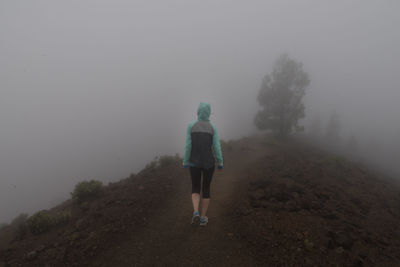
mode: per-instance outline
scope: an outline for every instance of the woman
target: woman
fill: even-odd
[[[202,226],[206,226],[208,222],[208,218],[206,215],[210,200],[210,186],[215,166],[215,161],[213,151],[218,162],[218,169],[223,170],[223,159],[217,130],[214,124],[209,122],[209,118],[211,111],[210,105],[207,103],[200,103],[197,111],[198,119],[190,124],[187,129],[185,152],[183,163],[183,168],[190,168],[190,172],[192,183],[192,200],[194,212],[192,218],[192,224],[199,224]],[[199,212],[200,196],[200,191],[202,191],[201,208],[201,217]],[[200,181],[203,176],[202,182]]]

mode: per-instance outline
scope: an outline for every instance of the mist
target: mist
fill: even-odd
[[[342,137],[353,135],[363,144],[373,139],[381,142],[381,154],[391,159],[390,168],[397,169],[392,152],[399,156],[400,140],[400,106],[397,102],[400,98],[398,72],[400,68],[400,40],[398,32],[400,3],[396,1],[203,1],[101,1],[97,0],[75,1],[0,1],[0,222],[8,221],[20,213],[49,208],[68,198],[76,182],[88,179],[98,179],[105,183],[118,180],[137,172],[156,156],[183,152],[186,125],[195,119],[198,102],[205,101],[212,105],[211,121],[217,125],[221,139],[227,140],[257,133],[253,120],[258,109],[257,96],[263,76],[271,72],[274,62],[281,53],[287,53],[296,60],[301,61],[311,80],[305,96],[306,112],[305,127],[318,113],[324,123],[334,110],[340,115]]]

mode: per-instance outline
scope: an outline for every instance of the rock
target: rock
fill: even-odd
[[[85,224],[86,224],[84,219],[80,219],[76,222],[75,227],[79,230],[83,230],[85,228]]]
[[[27,254],[26,256],[27,260],[32,260],[36,258],[38,254],[37,251],[33,250],[35,251],[32,251],[28,253]]]
[[[43,251],[46,247],[43,245],[39,246],[36,250],[38,252],[39,252]]]
[[[312,250],[314,246],[313,242],[312,242],[307,239],[305,239],[304,242],[305,248],[308,250]]]
[[[289,187],[289,191],[296,193],[294,194],[293,195],[297,194],[296,195],[298,196],[296,196],[297,198],[300,194],[304,194],[304,192],[302,188],[294,184],[295,185],[293,185]]]
[[[260,200],[259,203],[260,206],[264,208],[268,208],[270,205],[270,203],[268,201],[264,200]]]
[[[311,207],[309,202],[307,200],[303,200],[305,201],[302,201],[301,206],[302,209],[306,210],[310,210]]]
[[[97,235],[96,232],[91,232],[89,235],[88,239],[91,240],[92,240],[96,239]]]
[[[334,220],[338,219],[339,218],[337,214],[336,213],[332,213],[324,211],[322,215],[321,213],[321,217],[325,219]]]
[[[342,231],[337,231],[339,232],[330,233],[331,237],[332,236],[334,243],[337,247],[342,247],[346,249],[350,249],[353,245],[354,241],[349,235],[349,234]]]
[[[302,233],[297,232],[296,234],[296,238],[299,240],[302,240],[304,237]]]
[[[239,206],[237,210],[238,214],[245,216],[251,214],[252,210],[248,207],[246,205],[242,205],[240,206]]]
[[[285,192],[278,192],[274,194],[275,199],[280,202],[286,202],[291,199],[291,196]]]
[[[287,202],[285,206],[285,210],[286,210],[290,212],[296,212],[300,211],[300,207],[298,207],[297,203],[292,201],[288,201],[290,202]]]
[[[70,240],[73,241],[78,240],[80,238],[80,234],[77,232],[73,233],[70,237]]]
[[[312,201],[310,207],[311,205],[311,208],[315,210],[319,210],[323,208],[323,207],[322,203],[321,203],[317,201]]]
[[[265,193],[263,189],[257,189],[257,190],[250,192],[249,191],[249,195],[250,199],[255,200],[259,200],[265,197]]]
[[[7,261],[6,265],[3,267],[16,266],[22,266],[22,265],[19,259],[12,259],[8,261]]]
[[[391,245],[390,244],[389,238],[388,240],[386,237],[385,237],[381,236],[379,240],[378,241],[379,243],[385,246]]]
[[[343,247],[339,247],[337,248],[336,248],[335,252],[339,254],[342,254],[344,251]]]
[[[364,265],[364,260],[361,258],[357,258],[359,259],[354,260],[353,265],[355,267],[363,267]]]
[[[87,202],[83,202],[85,203],[80,204],[80,208],[84,211],[86,211],[90,209],[90,204]]]
[[[254,190],[262,188],[265,188],[269,186],[272,182],[269,180],[259,180],[255,182],[251,182],[250,185],[250,190]]]
[[[47,250],[46,249],[46,254],[48,258],[52,259],[56,258],[57,254],[57,250],[55,248],[51,248]]]

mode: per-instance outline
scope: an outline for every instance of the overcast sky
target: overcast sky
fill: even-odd
[[[399,141],[400,126],[400,72],[400,2],[396,0],[288,1],[281,0],[271,1],[196,1],[48,0],[0,0],[0,222],[9,220],[21,212],[27,212],[50,207],[67,198],[77,182],[86,179],[98,179],[105,182],[118,180],[138,171],[156,155],[183,153],[186,125],[196,118],[197,104],[202,101],[211,102],[212,112],[211,120],[216,124],[222,139],[233,139],[254,133],[253,118],[258,108],[256,98],[263,76],[271,71],[275,60],[282,52],[302,62],[312,81],[306,92],[306,113],[309,119],[320,113],[324,121],[334,109],[342,117],[343,132],[369,138],[378,134]]]

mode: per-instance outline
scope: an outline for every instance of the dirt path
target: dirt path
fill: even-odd
[[[188,172],[183,178],[176,195],[167,200],[167,208],[154,217],[140,233],[133,231],[124,243],[112,248],[92,264],[99,266],[152,266],[157,265],[166,266],[252,266],[256,265],[250,252],[234,235],[230,215],[236,202],[233,192],[237,192],[238,187],[246,188],[248,182],[244,180],[246,168],[250,162],[261,156],[262,152],[253,148],[246,147],[237,152],[225,154],[226,168],[222,171],[216,171],[213,178],[211,194],[211,202],[208,213],[209,223],[207,227],[194,226],[190,224],[192,209],[190,197],[190,181]],[[236,163],[229,166],[229,162]]]

